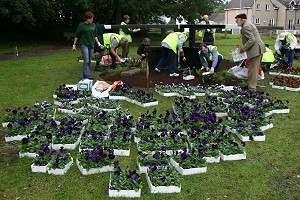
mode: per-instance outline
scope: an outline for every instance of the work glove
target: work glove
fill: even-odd
[[[187,61],[185,57],[184,56],[182,60],[185,62]]]
[[[73,45],[72,47],[72,51],[75,51],[76,49],[76,45]]]
[[[211,73],[209,74],[214,74],[214,68],[212,67],[209,72]]]
[[[184,51],[181,51],[180,53],[180,57],[184,57],[185,55],[184,56]]]
[[[133,31],[134,33],[140,31],[140,28],[136,29],[133,29]]]
[[[146,55],[145,54],[141,54],[142,57],[146,57]]]
[[[209,72],[210,70],[210,68],[208,67],[206,67],[206,71]]]
[[[104,46],[99,42],[97,43],[100,48],[103,49],[104,49]]]
[[[210,32],[212,30],[208,29],[207,28],[207,32]]]

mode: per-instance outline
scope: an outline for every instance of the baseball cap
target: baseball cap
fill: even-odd
[[[242,14],[238,14],[235,18],[235,19],[239,18],[243,19],[247,19],[247,17],[245,13],[240,13]]]
[[[285,33],[283,32],[279,34],[279,40],[284,40],[285,38]]]

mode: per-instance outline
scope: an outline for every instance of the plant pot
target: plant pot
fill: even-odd
[[[114,100],[126,100],[126,97],[124,96],[109,96],[109,99]]]
[[[183,76],[183,80],[192,80],[196,77],[193,75],[186,75],[188,76]]]
[[[202,93],[194,93],[196,97],[197,96],[205,96],[207,94],[204,92]]]
[[[290,112],[290,109],[274,109],[276,110],[272,110],[272,114],[286,114]]]
[[[238,133],[235,133],[238,138],[242,141],[245,142],[250,141],[250,137],[248,136],[244,136]]]
[[[52,142],[51,147],[51,148],[55,150],[59,150],[60,148],[61,147],[62,147],[63,145],[64,149],[74,150],[78,145],[80,141],[80,136],[74,144],[53,144]]]
[[[246,153],[244,152],[243,154],[239,154],[225,155],[220,152],[220,157],[223,161],[238,160],[242,160],[246,159]]]
[[[27,152],[23,153],[19,152],[19,157],[21,158],[25,157],[34,158],[38,156],[39,155],[35,153],[31,153]]]
[[[273,84],[272,86],[273,87],[271,88],[280,89],[284,90],[285,88],[285,86],[278,86]]]
[[[141,103],[137,101],[136,100],[135,104],[140,106],[143,107],[148,107],[158,105],[158,101],[151,102],[145,103]]]
[[[139,191],[131,190],[114,190],[108,189],[109,197],[122,197],[133,198],[137,198],[141,196],[141,189],[137,190]],[[109,189],[111,186],[111,179],[109,182]]]
[[[205,159],[207,163],[219,163],[220,161],[220,156],[216,157],[204,157],[204,159]]]
[[[82,175],[88,175],[104,172],[113,171],[113,166],[104,166],[100,168],[94,168],[88,169],[88,170],[84,168],[81,166],[79,161],[78,160],[77,158],[76,160],[76,164],[78,168]]]
[[[48,174],[59,175],[63,175],[69,170],[73,163],[73,159],[71,156],[71,161],[65,165],[66,166],[62,169],[50,169],[48,170]]]
[[[146,173],[146,178],[148,185],[149,188],[151,193],[180,193],[181,191],[181,184],[180,187],[174,186],[153,186],[151,182],[150,177],[149,178],[148,173]]]
[[[31,166],[31,171],[33,172],[37,172],[46,173],[48,169],[48,164],[45,166],[37,166],[33,164]]]
[[[273,124],[272,123],[261,127],[260,126],[260,130],[263,132],[269,129],[273,128]]]
[[[20,141],[24,138],[28,136],[26,135],[18,135],[14,136],[11,136],[5,137],[5,141],[7,142],[14,141]]]
[[[119,156],[130,156],[130,150],[131,149],[127,150],[114,149],[114,155]]]
[[[297,92],[300,91],[300,86],[299,88],[285,87],[285,90]]]
[[[169,97],[173,96],[177,96],[179,94],[174,92],[166,93],[165,93],[155,90],[155,92],[156,92],[162,96]]]
[[[175,160],[174,161],[172,157],[170,160],[170,162],[176,169],[181,175],[189,175],[202,173],[206,173],[207,171],[207,167],[192,168],[186,169],[182,168],[179,163],[178,164]]]
[[[254,142],[255,141],[265,141],[266,140],[265,135],[261,136],[252,136]]]

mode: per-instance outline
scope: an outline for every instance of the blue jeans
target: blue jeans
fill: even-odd
[[[162,67],[169,66],[169,72],[170,74],[175,73],[176,63],[177,60],[176,55],[172,49],[167,49],[169,48],[162,47],[162,57],[158,63],[156,67],[156,68],[161,69]]]
[[[83,67],[83,78],[89,78],[91,77],[90,72],[90,65],[92,57],[94,50],[94,46],[92,45],[80,45],[81,52],[84,60]]]
[[[283,58],[285,55],[288,59],[288,67],[292,67],[293,62],[294,58],[295,51],[294,50],[286,49],[282,47],[279,48],[281,49],[279,49]]]

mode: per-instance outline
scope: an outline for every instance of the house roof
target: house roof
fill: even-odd
[[[231,0],[225,7],[224,9],[227,10],[233,9],[240,8],[240,3],[242,3],[242,8],[251,7],[253,6],[254,2],[249,0],[245,1],[237,0]],[[289,7],[289,4],[292,2],[296,3],[294,4],[300,6],[300,0],[270,0],[273,5],[278,8],[281,6],[280,3],[286,6],[287,7]]]
[[[225,19],[225,13],[221,13],[217,14],[215,13],[211,15],[210,14],[209,19],[215,22],[222,23],[224,23]]]
[[[231,0],[225,7],[224,9],[226,10],[229,9],[240,8],[240,0]],[[248,1],[243,0],[245,1],[241,1],[242,5],[241,4],[242,8],[251,7],[252,7],[252,6],[254,2],[252,1],[246,0]]]

